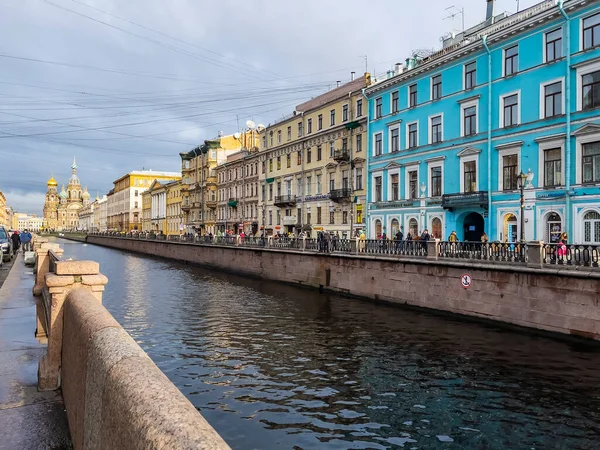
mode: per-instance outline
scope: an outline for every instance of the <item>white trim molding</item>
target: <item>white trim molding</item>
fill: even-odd
[[[515,154],[517,154],[518,160],[518,168],[524,172],[522,165],[521,154],[521,148],[523,144],[523,141],[519,141],[511,144],[508,144],[496,147],[498,154],[498,191],[500,192],[504,191],[503,181],[503,157]]]
[[[583,76],[593,72],[600,71],[600,61],[596,60],[592,60],[589,64],[583,64],[577,67],[576,72],[576,89],[577,111],[581,111],[583,106],[582,97],[583,94],[582,79]]]
[[[500,95],[499,100],[499,128],[505,128],[504,117],[504,100],[508,97],[515,95],[517,95],[517,123],[510,126],[520,125],[521,123],[521,90],[516,90],[518,91],[514,91],[504,94]]]
[[[479,118],[480,120],[479,111],[479,103],[478,98],[467,102],[460,103],[460,136],[465,138],[464,121],[464,111],[469,108],[475,106],[476,110],[476,117],[475,134],[479,134]]]
[[[419,192],[420,187],[420,183],[419,164],[407,164],[404,169],[404,183],[405,187],[404,194],[404,199],[409,200],[418,200],[420,191]],[[417,174],[417,187],[416,196],[414,199],[410,199],[409,194],[409,172],[416,170]]]
[[[564,77],[558,78],[540,83],[540,93],[539,108],[539,119],[546,119],[545,112],[545,90],[546,86],[560,82],[561,84],[561,113],[557,115],[565,114],[565,81]],[[550,118],[557,116],[558,115],[547,117]]]

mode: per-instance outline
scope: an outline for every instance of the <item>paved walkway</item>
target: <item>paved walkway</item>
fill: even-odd
[[[42,449],[60,450],[72,448],[65,411],[60,391],[52,392],[37,392],[37,371],[38,361],[45,351],[45,346],[40,344],[34,337],[35,325],[35,300],[31,293],[33,284],[33,276],[32,269],[24,266],[22,257],[20,253],[0,290],[0,450],[15,450],[22,449],[33,450]]]

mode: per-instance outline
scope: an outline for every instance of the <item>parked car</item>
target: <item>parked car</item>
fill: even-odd
[[[5,227],[0,226],[0,247],[2,255],[2,259],[7,262],[12,260],[14,254],[12,242],[8,233]]]

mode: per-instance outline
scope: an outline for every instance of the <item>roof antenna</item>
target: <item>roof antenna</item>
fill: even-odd
[[[454,33],[454,19],[457,15],[461,15],[461,20],[462,30],[463,34],[465,30],[464,19],[464,8],[462,7],[459,9],[453,5],[445,9],[449,14],[448,16],[443,18],[443,20],[451,19],[453,24],[452,26],[452,30]]]

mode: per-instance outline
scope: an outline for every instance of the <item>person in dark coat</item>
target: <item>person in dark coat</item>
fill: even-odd
[[[13,246],[13,252],[16,254],[18,252],[20,245],[20,238],[19,234],[17,230],[15,230],[11,237],[12,242]]]

